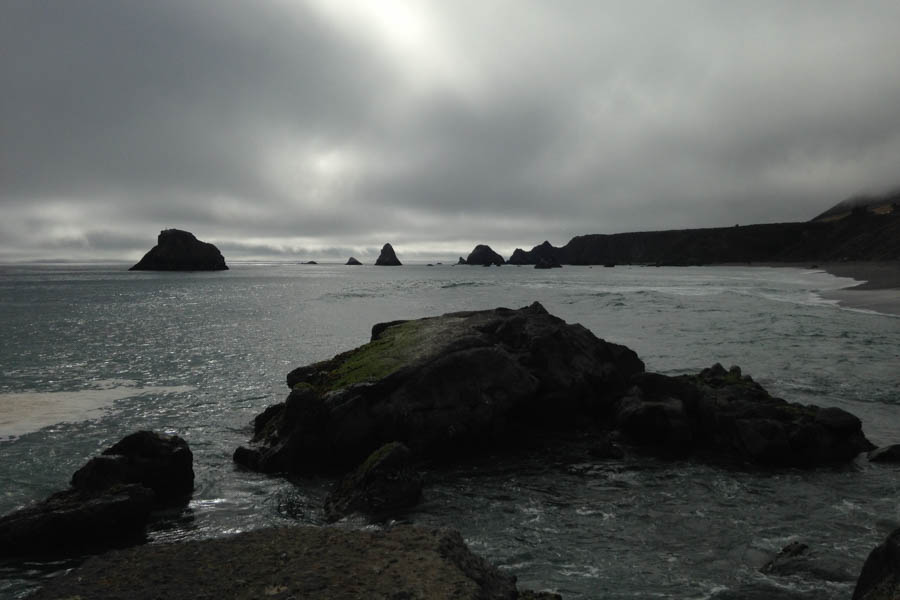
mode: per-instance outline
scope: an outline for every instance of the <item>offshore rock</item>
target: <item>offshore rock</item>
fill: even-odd
[[[380,598],[418,600],[451,598],[461,600],[515,600],[518,595],[514,578],[470,551],[457,531],[399,526],[382,531],[356,531],[330,527],[291,527],[258,530],[216,539],[149,545],[95,556],[66,574],[51,579],[30,598],[37,600],[68,598],[155,600],[159,598],[226,598],[234,600],[304,598],[309,599]]]
[[[423,483],[421,477],[412,467],[410,450],[404,445],[398,442],[393,442],[380,448],[373,453],[354,471],[340,480],[325,501],[325,514],[328,521],[335,521],[354,512],[359,512],[383,519],[401,510],[416,505],[421,497]]]
[[[459,265],[465,265],[467,264],[466,259],[465,259],[461,256],[460,256],[456,264]]]
[[[0,555],[33,556],[52,556],[92,551],[118,545],[141,542],[151,511],[155,506],[177,504],[184,501],[193,489],[192,455],[186,443],[179,437],[141,431],[126,437],[90,461],[73,475],[71,489],[56,493],[46,499],[0,518]]]
[[[352,266],[358,266],[362,264],[361,262],[356,259],[356,258],[351,256],[345,264],[345,265]]]
[[[479,244],[473,250],[466,259],[464,264],[485,266],[490,265],[500,266],[506,263],[504,259],[487,245]]]
[[[737,367],[727,370],[717,364],[697,375],[672,377],[650,373],[641,374],[633,379],[634,387],[617,403],[615,425],[635,443],[654,447],[669,455],[685,455],[695,450],[710,451],[719,456],[733,457],[757,464],[775,466],[809,467],[852,460],[860,453],[870,450],[874,447],[863,435],[859,418],[843,410],[790,403],[772,396]]]
[[[509,264],[526,265],[535,265],[543,260],[551,264],[560,263],[560,249],[551,245],[549,241],[544,241],[543,243],[533,248],[527,252],[519,248],[515,249],[509,260]]]
[[[222,255],[216,246],[210,243],[199,241],[192,233],[176,229],[168,229],[160,232],[156,246],[146,253],[142,259],[128,270],[192,271],[213,270],[227,270],[228,268]]]
[[[393,248],[392,248],[391,244],[387,243],[383,247],[375,263],[376,266],[402,266],[402,264],[397,257]]]
[[[561,268],[562,266],[555,258],[551,257],[540,257],[533,267],[536,269],[544,269]]]
[[[857,581],[852,600],[895,600],[900,597],[900,528],[891,533],[885,542],[875,548],[866,559]]]
[[[536,303],[524,308],[452,313],[436,317],[374,325],[370,343],[325,361],[293,370],[286,379],[292,390],[286,401],[263,412],[254,421],[253,447],[237,449],[233,458],[239,463],[262,472],[312,472],[354,466],[386,442],[402,441],[420,458],[451,458],[486,446],[507,447],[522,445],[550,428],[571,430],[605,417],[626,390],[630,378],[645,369],[634,351],[598,338],[583,326],[567,324]]]

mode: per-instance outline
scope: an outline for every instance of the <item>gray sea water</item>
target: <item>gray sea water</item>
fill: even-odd
[[[854,283],[818,271],[765,267],[653,268],[635,267],[555,269],[405,266],[401,268],[240,264],[216,273],[136,273],[123,266],[0,266],[0,514],[64,488],[73,470],[132,430],[153,429],[177,434],[187,439],[195,455],[196,490],[187,512],[154,521],[150,534],[152,542],[220,536],[269,525],[289,523],[322,524],[321,506],[330,484],[325,480],[287,481],[242,470],[232,465],[231,452],[249,439],[251,418],[286,395],[287,371],[367,342],[373,323],[461,310],[525,306],[536,300],[566,321],[582,323],[598,336],[634,348],[650,370],[670,374],[696,371],[713,363],[736,364],[777,395],[789,400],[845,408],[861,417],[870,440],[879,445],[900,441],[900,318],[847,309],[822,299],[819,294]],[[672,462],[634,455],[618,462],[569,456],[550,450],[519,458],[489,457],[452,470],[428,473],[424,503],[403,518],[410,523],[457,527],[474,550],[519,577],[520,586],[559,591],[566,598],[739,598],[751,593],[832,599],[851,597],[854,578],[869,551],[900,523],[900,467],[870,465],[863,457],[845,467],[809,471],[731,469],[688,460]],[[770,555],[791,541],[807,542],[827,567],[824,573],[767,577],[757,570]],[[0,598],[18,598],[72,563],[12,563],[0,564]],[[363,527],[363,521],[348,521],[337,526]]]

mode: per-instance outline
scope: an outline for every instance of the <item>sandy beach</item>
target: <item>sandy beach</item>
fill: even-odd
[[[863,282],[857,285],[823,294],[826,298],[836,300],[844,306],[896,315],[900,315],[900,262],[859,262],[824,263],[819,266],[830,274],[841,277],[849,277]]]

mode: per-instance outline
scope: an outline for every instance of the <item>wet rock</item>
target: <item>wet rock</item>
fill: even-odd
[[[506,263],[504,259],[487,245],[476,245],[476,246],[466,259],[464,264],[485,266],[490,265],[500,266]]]
[[[166,544],[152,544],[93,557],[72,571],[49,580],[31,599],[70,598],[153,600],[160,598],[224,598],[243,600],[262,598],[357,598],[493,600],[515,600],[518,595],[514,577],[471,552],[457,531],[400,526],[381,531],[356,531],[330,527],[292,527],[258,530],[216,539]]]
[[[781,577],[802,576],[809,578],[835,582],[851,582],[855,580],[855,575],[847,571],[837,557],[820,556],[818,552],[814,551],[806,544],[799,542],[791,542],[761,568],[760,572],[764,574]]]
[[[357,469],[340,480],[325,501],[325,514],[328,521],[335,521],[351,513],[358,512],[382,519],[418,503],[422,492],[422,478],[414,469],[411,462],[411,452],[404,444],[393,442],[382,447],[371,454]]]
[[[867,457],[870,462],[885,463],[900,463],[900,444],[892,445],[878,448],[868,453]]]
[[[452,313],[438,317],[374,325],[370,343],[327,360],[293,370],[286,379],[292,390],[286,402],[264,412],[254,423],[253,447],[236,450],[234,460],[248,467],[268,472],[305,472],[358,465],[368,454],[389,441],[403,441],[418,457],[452,458],[486,447],[519,447],[549,428],[574,430],[592,419],[602,419],[626,389],[629,378],[643,370],[643,364],[630,349],[603,341],[581,326],[566,324],[536,303],[526,308]]]
[[[222,255],[216,246],[210,243],[199,241],[192,233],[176,229],[168,229],[160,232],[156,246],[146,253],[140,261],[129,269],[132,270],[189,271],[214,270],[227,270],[228,268]]]
[[[356,259],[356,258],[351,256],[345,264],[345,265],[352,266],[358,266],[362,264],[361,262]]]
[[[397,257],[393,248],[392,248],[391,244],[387,243],[383,247],[375,263],[376,266],[402,266],[402,264]]]
[[[142,431],[126,437],[90,461],[72,476],[72,487],[0,518],[0,555],[33,556],[54,556],[87,552],[141,541],[153,507],[180,503],[186,500],[193,488],[192,455],[185,441],[178,437]]]
[[[889,535],[885,542],[875,548],[868,556],[860,573],[853,595],[851,600],[895,600],[900,597],[900,528]]]

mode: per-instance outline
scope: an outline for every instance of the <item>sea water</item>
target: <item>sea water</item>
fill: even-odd
[[[599,337],[634,348],[650,371],[672,374],[695,372],[714,363],[739,365],[772,393],[792,401],[844,408],[861,417],[868,437],[878,445],[900,442],[900,318],[839,307],[820,294],[854,283],[814,270],[755,267],[654,268],[646,267],[535,269],[525,267],[411,266],[384,268],[331,265],[235,264],[230,271],[210,273],[129,272],[126,265],[0,266],[0,514],[66,487],[71,474],[88,459],[132,431],[149,429],[178,434],[189,442],[195,456],[196,490],[186,512],[156,519],[149,530],[152,542],[214,537],[281,523],[323,524],[322,503],[331,483],[323,478],[289,481],[236,468],[230,454],[250,437],[252,417],[287,395],[287,371],[367,342],[373,323],[465,310],[524,306],[537,301],[565,321],[582,323]],[[427,472],[423,504],[402,517],[403,522],[459,528],[472,549],[518,577],[521,587],[556,590],[566,598],[735,598],[747,593],[847,599],[864,558],[900,521],[900,467],[871,465],[862,457],[851,465],[810,471],[733,469],[692,460],[667,461],[638,456],[608,461],[550,449],[522,457],[489,456],[455,468]],[[774,553],[793,540],[808,544],[826,568],[824,575],[767,576],[757,570]],[[72,563],[0,563],[0,598],[18,598]],[[372,526],[353,518],[338,527]]]

